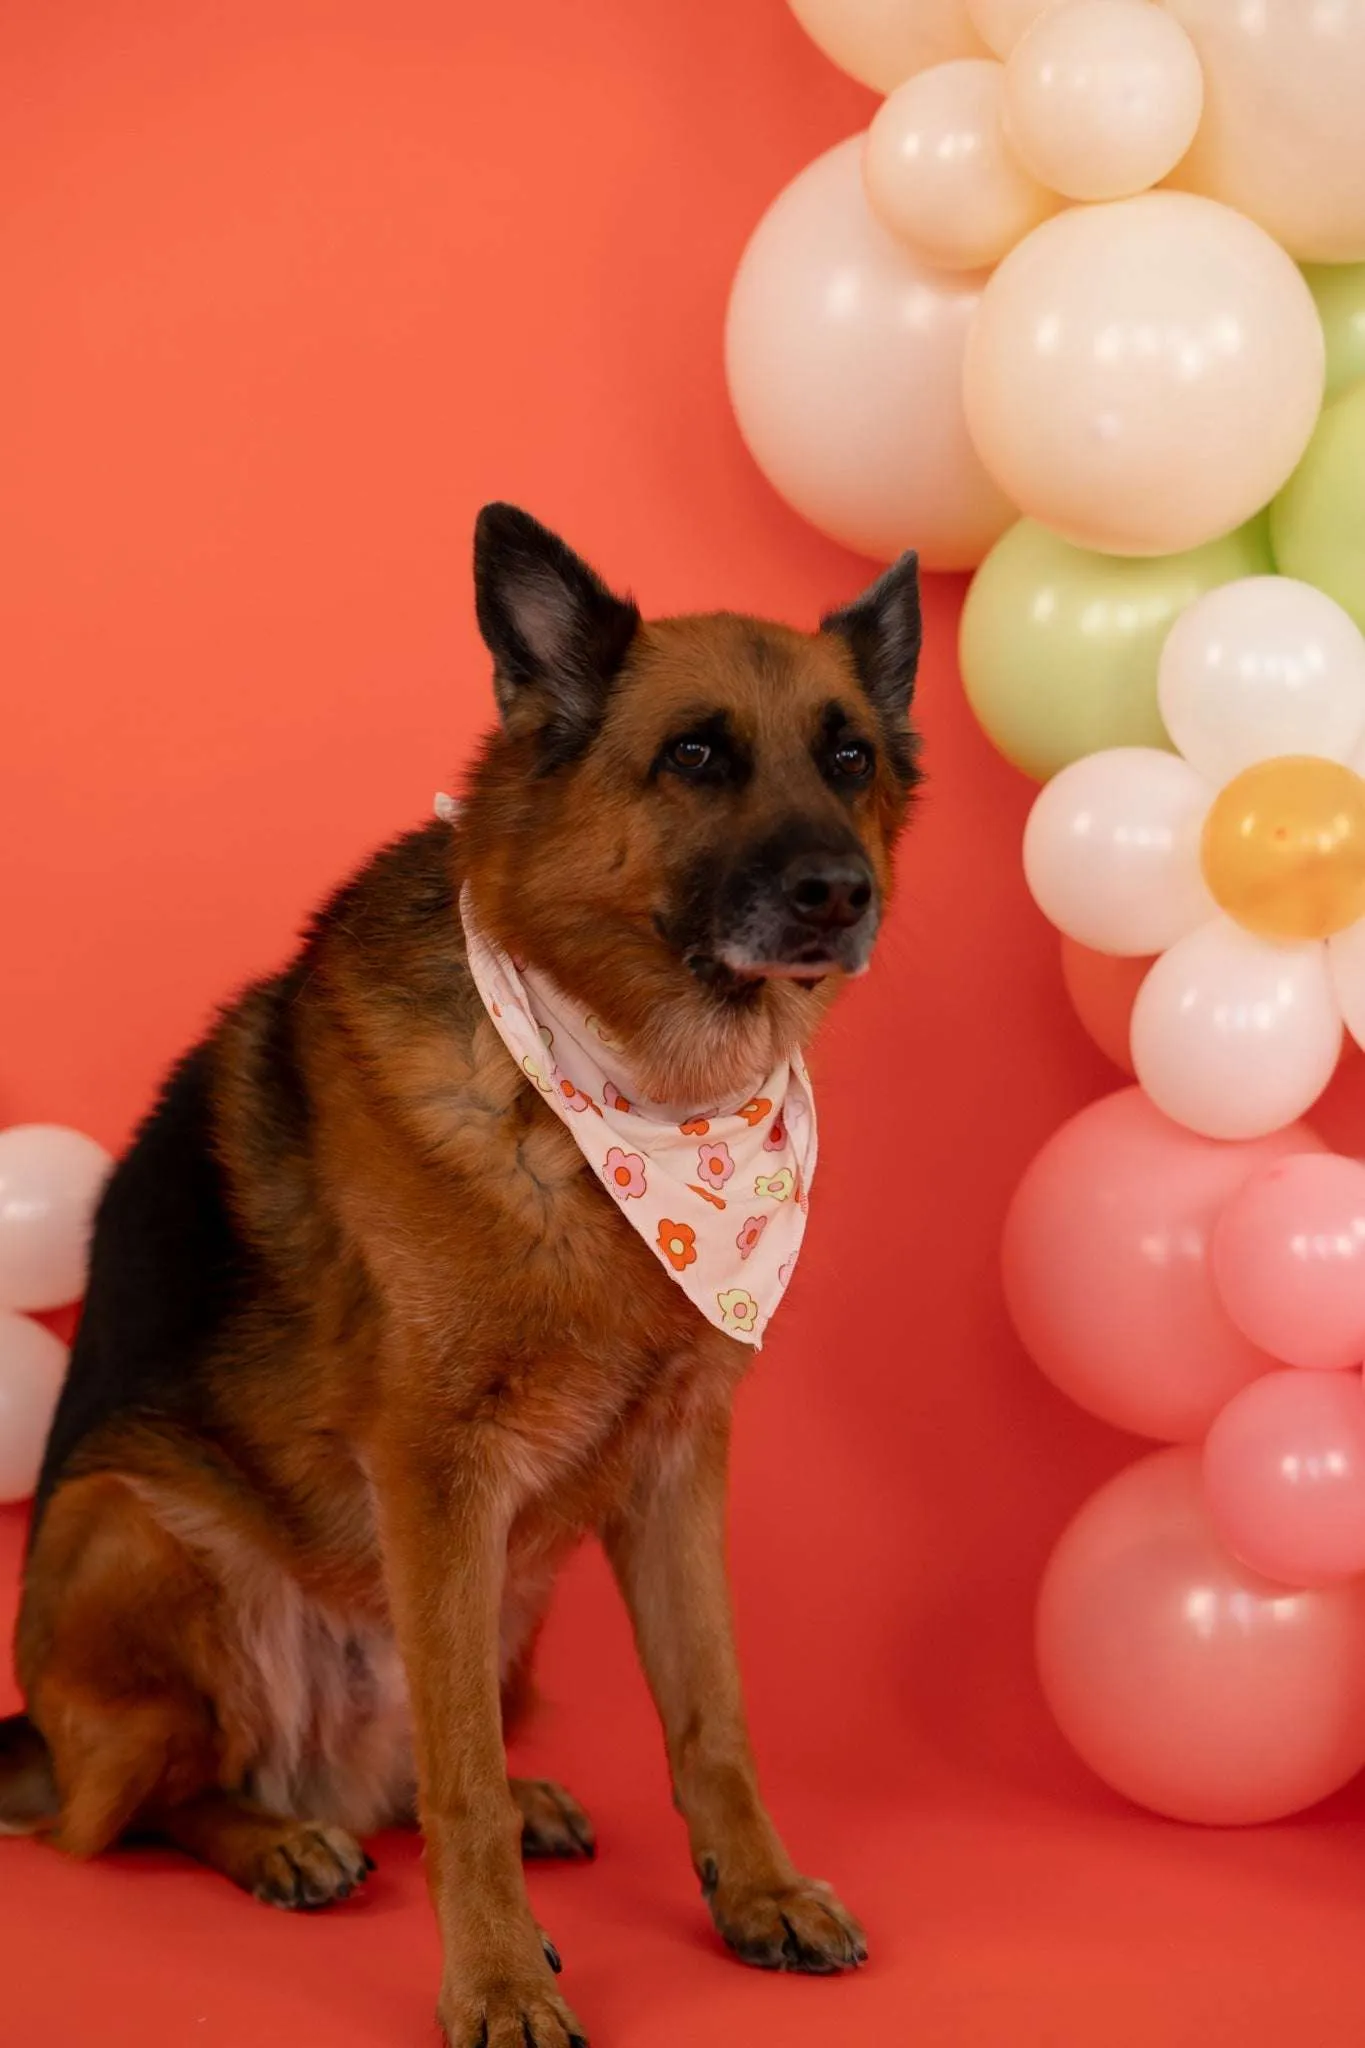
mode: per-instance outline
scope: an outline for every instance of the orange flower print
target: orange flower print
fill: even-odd
[[[659,1248],[675,1271],[681,1272],[696,1261],[697,1255],[695,1247],[696,1233],[690,1225],[661,1218],[657,1240]]]
[[[698,1154],[698,1168],[699,1178],[717,1191],[722,1190],[735,1171],[735,1163],[727,1145],[723,1143],[702,1144]]]
[[[689,1189],[715,1208],[722,1211],[726,1209],[728,1203],[721,1197],[698,1184],[689,1184]]]
[[[556,1075],[555,1080],[556,1089],[563,1105],[575,1113],[580,1113],[591,1106],[589,1099],[571,1080],[561,1075]]]
[[[764,1150],[777,1151],[783,1149],[787,1140],[787,1129],[783,1118],[780,1113],[773,1123],[764,1141]]]
[[[633,1104],[621,1094],[614,1083],[609,1080],[604,1083],[604,1100],[607,1106],[623,1114],[634,1114]]]
[[[795,1190],[796,1178],[791,1168],[784,1168],[775,1174],[757,1177],[754,1184],[754,1195],[784,1202],[791,1198]]]
[[[737,1332],[752,1333],[757,1327],[759,1308],[757,1301],[743,1288],[732,1288],[718,1294],[717,1299],[725,1329]]]
[[[772,1107],[771,1101],[761,1098],[752,1098],[735,1112],[751,1127],[758,1125],[770,1114]]]
[[[742,1260],[746,1260],[756,1247],[767,1225],[768,1218],[764,1215],[747,1219],[736,1239],[736,1243]]]
[[[696,1116],[689,1119],[680,1124],[679,1129],[682,1135],[704,1137],[709,1134],[710,1126],[709,1120],[704,1117]]]
[[[625,1200],[642,1197],[645,1193],[647,1184],[645,1162],[641,1156],[625,1152],[621,1147],[612,1147],[606,1156],[603,1171],[608,1186],[618,1199]]]

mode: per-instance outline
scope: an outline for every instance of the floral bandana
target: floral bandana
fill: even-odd
[[[471,971],[485,1006],[508,1051],[568,1128],[609,1194],[680,1287],[713,1325],[756,1348],[787,1286],[802,1242],[818,1147],[811,1083],[799,1055],[777,1067],[737,1109],[707,1108],[695,1113],[638,1097],[605,1029],[546,978],[486,942],[473,923],[466,890],[460,903]]]

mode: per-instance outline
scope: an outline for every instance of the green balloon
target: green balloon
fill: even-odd
[[[1245,527],[1194,550],[1164,557],[1114,557],[1080,549],[1026,518],[1010,528],[984,560],[968,591],[961,622],[960,666],[968,702],[993,745],[1025,774],[1041,782],[1088,753],[1125,744],[1170,747],[1157,704],[1157,667],[1163,641],[1177,614],[1205,591],[1232,580],[1271,572],[1273,566],[1263,513]]]
[[[1326,398],[1329,402],[1356,382],[1365,381],[1365,262],[1351,265],[1303,265],[1303,271],[1318,308],[1326,339],[1327,357]]]
[[[1360,383],[1326,407],[1302,461],[1271,508],[1271,539],[1279,571],[1314,585],[1341,604],[1365,632],[1365,383]]]

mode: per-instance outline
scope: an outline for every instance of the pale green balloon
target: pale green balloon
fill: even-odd
[[[1360,383],[1327,406],[1302,461],[1271,508],[1271,535],[1276,564],[1281,572],[1312,584],[1336,600],[1365,632],[1365,383]]]
[[[1301,267],[1316,302],[1325,334],[1327,354],[1326,398],[1329,402],[1354,384],[1365,380],[1365,263],[1345,265],[1306,264]]]
[[[960,665],[967,698],[987,735],[1004,756],[1033,779],[1044,781],[1070,762],[1101,749],[1129,745],[1170,747],[1157,704],[1157,666],[1165,636],[1177,615],[1202,592],[1239,578],[1271,572],[1272,565],[1264,514],[1231,534],[1188,552],[1162,557],[1114,557],[1080,549],[1026,518],[1012,527],[986,556],[968,591],[961,622]]]

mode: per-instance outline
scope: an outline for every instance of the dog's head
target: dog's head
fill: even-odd
[[[909,710],[921,640],[916,558],[906,554],[858,600],[826,617],[813,634],[731,613],[645,621],[558,538],[515,507],[491,505],[479,516],[474,547],[478,622],[492,657],[501,724],[475,770],[461,827],[462,862],[480,922],[499,943],[542,969],[613,1029],[643,1086],[663,1100],[694,1099],[744,1087],[810,1034],[840,981],[866,970],[890,887],[890,855],[917,778]]]

